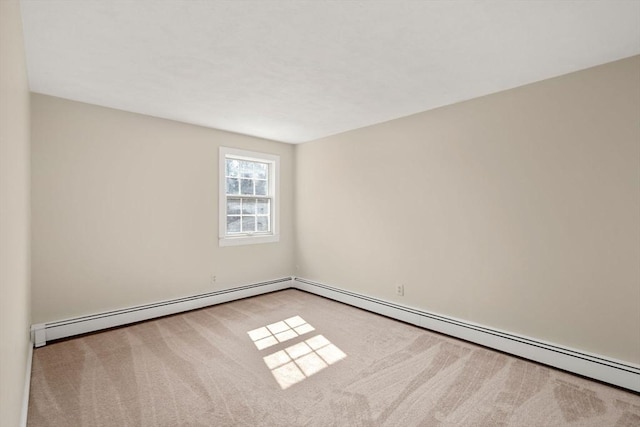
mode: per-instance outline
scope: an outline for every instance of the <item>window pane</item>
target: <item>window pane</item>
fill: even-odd
[[[253,180],[249,179],[241,179],[241,194],[246,195],[254,195],[253,188]]]
[[[239,232],[241,231],[240,227],[241,221],[240,222],[241,217],[237,216],[227,216],[227,232],[230,233]]]
[[[232,214],[239,215],[241,211],[241,199],[231,198],[227,200],[227,214]]]
[[[240,176],[243,178],[253,178],[254,174],[254,162],[246,161],[240,161]]]
[[[249,214],[254,215],[256,212],[256,200],[254,199],[242,199],[242,214]]]
[[[239,180],[236,178],[227,178],[226,181],[226,193],[229,194],[239,194]]]
[[[265,232],[269,231],[269,217],[267,216],[258,216],[257,219],[257,231]]]
[[[255,183],[255,194],[258,195],[267,195],[267,181],[265,180],[256,180]]]
[[[270,200],[258,200],[257,203],[257,208],[256,213],[259,214],[264,215],[268,215],[269,213],[269,208]]]
[[[230,159],[226,159],[226,176],[229,177],[238,177],[239,175],[239,161],[237,160]]]
[[[254,216],[243,216],[242,219],[242,232],[254,232],[256,231],[255,222],[256,217]]]
[[[254,175],[256,179],[267,179],[268,171],[268,164],[264,163],[255,163],[254,166]]]

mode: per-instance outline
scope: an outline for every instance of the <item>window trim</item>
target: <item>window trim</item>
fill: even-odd
[[[271,154],[250,151],[221,146],[219,149],[219,169],[218,173],[219,183],[219,247],[278,242],[279,240],[279,166],[280,156]],[[258,234],[227,234],[227,205],[226,182],[226,159],[228,158],[260,162],[269,164],[269,187],[268,192],[271,199],[271,232]]]

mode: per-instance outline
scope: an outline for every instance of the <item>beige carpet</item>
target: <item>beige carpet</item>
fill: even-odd
[[[166,426],[185,425],[238,426],[368,426],[377,425],[400,426],[640,426],[640,396],[399,322],[296,290],[287,290],[56,343],[35,350],[28,420],[29,426]]]

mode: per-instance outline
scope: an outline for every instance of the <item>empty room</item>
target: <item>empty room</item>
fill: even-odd
[[[640,1],[407,1],[0,0],[0,426],[640,426]]]

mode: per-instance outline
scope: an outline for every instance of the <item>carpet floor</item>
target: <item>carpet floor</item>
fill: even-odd
[[[640,395],[629,392],[412,326],[297,290],[286,290],[49,344],[34,351],[28,419],[29,426],[419,426],[640,426]]]

